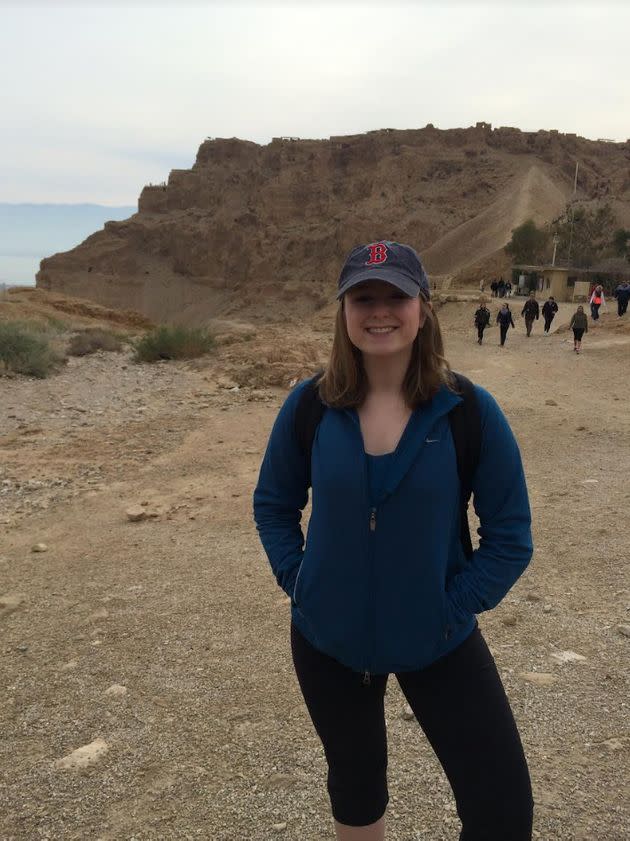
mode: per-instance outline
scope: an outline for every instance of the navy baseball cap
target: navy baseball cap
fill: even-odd
[[[339,277],[337,299],[341,298],[348,290],[362,282],[370,280],[379,280],[392,284],[410,297],[417,297],[421,293],[426,300],[430,298],[429,280],[418,256],[414,249],[407,245],[390,241],[379,241],[369,244],[355,247],[348,256]]]

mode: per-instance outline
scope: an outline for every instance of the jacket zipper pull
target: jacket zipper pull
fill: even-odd
[[[370,685],[371,681],[370,672],[366,670],[364,673],[363,678],[363,685],[368,686]]]
[[[369,524],[370,531],[374,532],[376,529],[376,508],[372,508],[371,510]]]

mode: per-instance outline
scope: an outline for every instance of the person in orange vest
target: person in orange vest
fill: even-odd
[[[591,310],[592,319],[596,322],[599,318],[599,312],[600,306],[605,306],[605,302],[604,291],[602,285],[596,285],[590,298],[589,302]]]

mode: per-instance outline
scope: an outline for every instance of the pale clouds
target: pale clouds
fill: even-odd
[[[626,58],[630,11],[627,3],[398,3],[231,3],[126,5],[119,3],[3,6],[0,48],[2,77],[12,82],[0,88],[3,130],[0,134],[0,201],[91,201],[114,204],[135,202],[143,183],[166,180],[170,169],[191,165],[197,148],[206,136],[237,136],[264,144],[277,135],[324,137],[385,127],[412,128],[431,122],[442,128],[470,125],[479,120],[531,130],[551,127],[592,137],[630,138],[628,99],[630,75]]]

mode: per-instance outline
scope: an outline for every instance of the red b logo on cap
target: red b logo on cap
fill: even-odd
[[[368,246],[370,253],[370,257],[365,265],[373,265],[382,263],[387,260],[387,248],[385,244],[381,243],[373,244]]]

